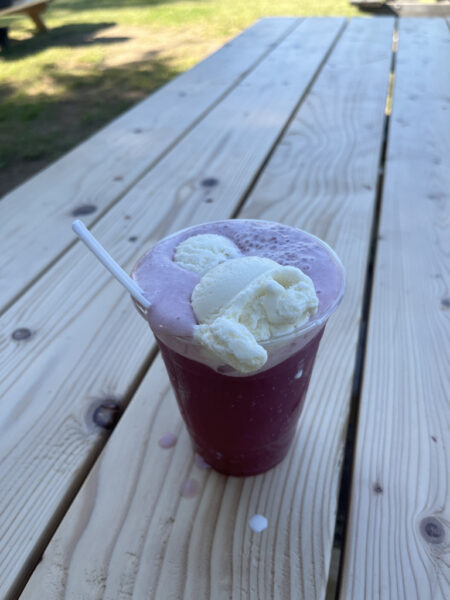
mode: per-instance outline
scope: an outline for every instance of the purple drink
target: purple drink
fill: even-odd
[[[134,273],[134,277],[151,303],[147,318],[159,344],[181,412],[190,434],[196,451],[216,470],[231,475],[251,475],[263,472],[278,464],[286,455],[293,439],[308,387],[315,358],[327,319],[337,306],[342,296],[344,287],[344,272],[339,260],[331,249],[315,237],[294,228],[263,221],[233,220],[205,224],[181,231],[161,241],[139,261]],[[201,279],[200,275],[179,266],[174,260],[175,249],[183,240],[204,233],[213,233],[230,239],[244,257],[255,256],[273,260],[282,265],[296,266],[312,279],[319,300],[316,314],[298,329],[260,342],[268,354],[265,364],[253,373],[242,373],[204,350],[192,334],[197,323],[191,304],[192,292]]]

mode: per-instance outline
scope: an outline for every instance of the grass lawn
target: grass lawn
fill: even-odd
[[[346,0],[202,0],[53,0],[43,18],[50,32],[37,34],[29,17],[0,18],[0,26],[9,25],[10,48],[0,53],[0,196],[25,180],[180,72],[192,66],[260,17],[276,15],[337,15],[356,16],[359,12]]]

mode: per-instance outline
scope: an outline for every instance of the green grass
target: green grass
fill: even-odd
[[[9,25],[10,48],[0,53],[0,196],[96,131],[122,112],[176,75],[195,64],[260,17],[278,15],[338,15],[355,16],[359,12],[345,0],[189,0],[54,0],[43,17],[50,32],[37,35],[29,17],[0,18],[0,25]]]

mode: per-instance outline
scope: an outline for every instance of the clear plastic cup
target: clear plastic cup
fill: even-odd
[[[326,311],[322,311],[297,330],[287,335],[259,342],[267,350],[268,359],[263,368],[254,373],[244,375],[210,356],[189,336],[182,337],[159,331],[153,331],[161,351],[180,410],[188,430],[195,450],[215,470],[228,475],[243,476],[254,475],[267,471],[282,461],[288,452],[294,438],[299,418],[303,407],[319,345],[328,319],[337,307],[342,297],[345,286],[345,274],[342,264],[332,249],[316,237],[306,234],[323,248],[335,266],[339,283]]]

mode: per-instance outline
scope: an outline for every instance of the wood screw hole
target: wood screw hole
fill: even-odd
[[[201,184],[205,187],[212,187],[216,186],[219,182],[218,179],[214,178],[210,177],[212,178],[206,178],[202,180]]]
[[[18,328],[13,332],[11,336],[13,340],[20,341],[25,340],[30,338],[32,334],[31,330],[27,328]]]
[[[76,217],[90,214],[96,211],[97,209],[96,205],[92,205],[86,204],[88,205],[82,205],[74,209],[71,214]]]

